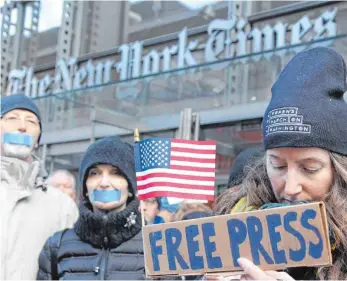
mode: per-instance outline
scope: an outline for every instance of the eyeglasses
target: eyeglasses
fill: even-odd
[[[10,124],[20,126],[22,123],[24,121],[28,127],[38,127],[39,125],[39,121],[34,119],[30,117],[31,118],[22,118],[18,116],[6,116],[8,117],[4,117],[3,120]]]

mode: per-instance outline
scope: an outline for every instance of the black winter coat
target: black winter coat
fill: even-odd
[[[94,213],[90,204],[88,201],[83,201],[80,206],[80,216],[73,229],[68,229],[62,237],[57,256],[57,260],[58,266],[57,271],[60,280],[145,280],[143,245],[141,227],[141,219],[138,209],[139,201],[136,199],[129,203],[125,210],[118,213],[110,213],[106,214],[98,213]],[[51,264],[52,242],[52,236],[46,243],[40,255],[39,264],[38,280],[52,280]]]

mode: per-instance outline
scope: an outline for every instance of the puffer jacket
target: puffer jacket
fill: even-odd
[[[39,181],[40,161],[34,161],[30,163],[14,158],[2,156],[0,166],[1,175],[0,196],[0,218],[1,223],[0,227],[1,231],[0,276],[0,280],[35,280],[38,268],[38,260],[40,252],[46,240],[54,233],[66,228],[72,227],[76,221],[78,216],[78,209],[74,201],[68,196],[56,188],[46,185]]]
[[[127,205],[126,209],[118,213],[111,212],[106,214],[93,212],[92,207],[88,200],[82,201],[80,205],[80,217],[73,229],[69,229],[63,234],[60,246],[57,253],[57,272],[60,280],[74,280],[78,279],[89,280],[141,280],[145,279],[145,272],[143,246],[141,227],[141,217],[138,209],[139,201],[135,198]],[[46,243],[40,255],[39,264],[38,280],[52,280],[52,266],[51,262],[52,248],[52,237]]]

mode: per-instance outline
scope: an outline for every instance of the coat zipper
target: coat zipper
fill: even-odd
[[[105,280],[106,271],[106,267],[109,251],[108,247],[107,249],[103,247],[102,250],[98,264],[99,265],[95,267],[94,271],[96,274],[100,274],[100,276],[99,280]]]
[[[107,233],[108,225],[108,219],[107,215],[104,215],[103,217],[105,228],[105,234],[103,243],[103,247],[101,256],[100,269],[100,280],[105,280],[106,270],[107,260],[109,251],[108,238],[108,231]]]
[[[105,249],[102,247],[101,253],[97,261],[96,265],[94,269],[94,273],[97,274],[99,274],[101,270],[100,269],[104,254]]]
[[[101,280],[105,280],[106,271],[106,267],[108,259],[109,253],[109,248],[107,248],[104,253],[104,258],[105,256],[104,261],[103,270],[101,276],[102,277]]]

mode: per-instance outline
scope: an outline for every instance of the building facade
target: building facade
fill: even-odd
[[[76,172],[83,153],[90,143],[105,136],[118,135],[125,140],[133,141],[133,128],[139,128],[142,138],[153,136],[186,138],[217,141],[217,195],[225,188],[231,166],[237,153],[250,146],[261,146],[261,125],[262,117],[271,96],[271,86],[284,66],[297,52],[317,46],[327,46],[336,49],[347,59],[347,3],[342,1],[301,2],[297,1],[268,1],[258,2],[242,1],[222,2],[194,11],[177,1],[141,2],[65,2],[61,28],[52,29],[38,35],[39,47],[36,52],[35,65],[27,65],[27,54],[22,57],[22,67],[8,70],[6,93],[24,92],[35,100],[42,112],[44,129],[40,151],[48,169],[65,168]]]

